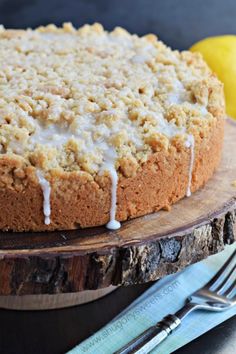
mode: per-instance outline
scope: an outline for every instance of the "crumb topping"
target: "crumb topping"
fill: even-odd
[[[6,30],[0,27],[0,153],[21,156],[27,164],[48,172],[56,168],[66,171],[85,171],[93,175],[98,173],[110,153],[115,154],[116,166],[125,176],[130,176],[140,163],[145,162],[150,154],[161,149],[166,149],[177,140],[185,140],[187,134],[202,135],[219,113],[224,114],[224,101],[222,85],[211,72],[199,54],[194,53],[173,51],[152,35],[137,37],[118,27],[111,33],[106,32],[100,24],[87,25],[77,30],[69,23],[60,28],[51,25],[33,30]]]

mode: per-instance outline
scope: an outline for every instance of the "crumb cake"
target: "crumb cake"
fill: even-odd
[[[107,224],[110,229],[118,228],[121,221],[169,208],[175,202],[202,187],[211,176],[219,163],[222,147],[225,111],[223,86],[197,53],[173,51],[151,34],[141,37],[132,35],[122,28],[117,28],[109,34],[100,24],[86,25],[77,30],[67,22],[61,29],[51,25],[33,30],[7,30],[0,26],[0,224],[0,230],[27,231],[36,231],[83,228]]]

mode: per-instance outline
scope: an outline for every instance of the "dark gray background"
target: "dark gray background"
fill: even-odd
[[[35,27],[42,24],[53,23],[60,24],[64,21],[71,21],[76,26],[97,21],[101,22],[109,30],[118,25],[125,27],[130,31],[140,34],[144,34],[150,32],[156,33],[163,41],[175,48],[183,49],[188,47],[194,42],[204,37],[209,36],[228,33],[236,33],[236,0],[0,0],[0,23],[2,23],[7,27]]]

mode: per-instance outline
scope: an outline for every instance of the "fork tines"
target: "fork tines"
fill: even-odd
[[[229,298],[230,298],[235,295],[236,289],[236,248],[235,250],[229,258],[223,265],[212,279],[208,282],[204,288],[208,288],[207,289],[216,293],[220,295],[223,295]]]

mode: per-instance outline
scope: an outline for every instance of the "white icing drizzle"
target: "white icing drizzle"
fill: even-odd
[[[71,127],[61,127],[56,124],[52,124],[47,127],[37,124],[35,132],[31,137],[32,150],[36,144],[49,145],[58,149],[72,137],[79,137],[82,135],[81,128],[86,134],[86,127],[96,131],[100,130],[102,134],[101,138],[95,141],[92,135],[89,134],[84,144],[80,146],[83,154],[95,151],[101,151],[103,155],[103,163],[100,162],[94,163],[94,170],[98,172],[100,175],[106,171],[109,173],[111,180],[111,196],[110,219],[106,226],[108,229],[115,230],[121,227],[120,223],[115,219],[116,213],[117,193],[118,175],[115,166],[117,155],[114,147],[110,146],[107,140],[111,134],[117,133],[120,131],[116,127],[112,127],[111,131],[105,126],[93,126],[91,122],[89,127],[78,125],[80,126],[74,125],[72,134]],[[41,186],[44,193],[44,205],[45,223],[50,223],[50,187],[49,182],[45,179],[41,172],[40,176]],[[137,149],[142,147],[142,141],[139,137],[134,127],[131,124],[128,133],[130,140],[133,141]],[[107,114],[112,114],[112,111],[108,111]],[[49,212],[49,215],[45,214]]]
[[[48,225],[50,224],[50,213],[51,215],[50,199],[51,187],[49,182],[47,180],[43,175],[43,173],[39,170],[37,170],[36,173],[40,185],[42,189],[44,201],[43,202],[43,210],[45,218],[44,221],[45,224]]]
[[[117,172],[114,166],[110,166],[109,171],[109,172],[111,179],[112,184],[111,191],[111,198],[110,215],[110,219],[108,223],[106,225],[107,228],[111,230],[116,230],[120,228],[121,226],[120,222],[115,219],[116,213],[117,192],[118,176]]]
[[[104,171],[108,171],[111,179],[111,198],[110,215],[110,219],[108,223],[106,225],[107,228],[111,230],[116,230],[120,228],[121,226],[120,222],[116,220],[115,216],[116,216],[117,191],[118,177],[118,175],[115,166],[116,152],[114,148],[110,148],[106,151],[105,156],[105,161],[101,168],[100,173],[101,175]]]
[[[100,140],[96,141],[92,139],[88,139],[83,152],[88,152],[95,147],[103,152],[103,164],[98,167],[98,171],[100,175],[106,171],[109,173],[111,180],[111,196],[110,219],[106,226],[109,230],[116,230],[120,228],[120,222],[115,219],[116,213],[117,193],[118,175],[115,167],[115,163],[117,156],[115,149],[106,142],[106,130],[104,130],[104,135]],[[36,128],[35,134],[31,137],[32,147],[37,143],[47,145],[54,146],[58,148],[67,142],[69,138],[75,136],[75,137],[80,135],[78,131],[71,132],[70,127],[59,127],[56,125],[52,124],[46,129],[39,125]],[[50,215],[51,211],[50,204],[50,198],[51,188],[50,184],[43,175],[42,171],[37,170],[37,176],[42,189],[44,198],[43,209],[45,217],[45,224],[50,225]],[[178,127],[174,124],[170,122],[166,122],[161,115],[155,117],[157,120],[159,130],[167,136],[170,137],[174,136],[179,133],[184,133],[184,129]],[[192,176],[194,161],[194,136],[189,133],[185,144],[188,149],[189,147],[191,156],[190,159],[188,184],[186,192],[187,197],[191,196],[191,190]],[[131,140],[134,142],[137,149],[142,146],[142,141],[134,133],[131,128],[128,133]],[[116,129],[112,131],[115,133]]]
[[[118,175],[115,167],[115,163],[117,156],[115,149],[109,143],[109,139],[110,135],[116,134],[122,129],[127,131],[128,138],[135,146],[137,151],[143,147],[143,141],[137,132],[134,122],[121,120],[118,127],[114,125],[109,128],[104,124],[98,125],[94,124],[94,117],[90,115],[87,116],[83,116],[73,122],[73,125],[61,125],[53,123],[45,126],[37,121],[32,122],[35,128],[34,132],[30,137],[30,142],[33,150],[37,144],[44,145],[48,145],[60,149],[72,138],[78,139],[82,136],[84,140],[80,147],[81,149],[81,154],[89,154],[95,152],[103,155],[103,164],[100,159],[95,159],[92,166],[95,172],[99,173],[100,175],[106,171],[109,173],[111,180],[111,196],[110,219],[106,226],[108,229],[115,230],[120,228],[120,223],[115,219],[116,213],[117,193]],[[185,133],[185,127],[177,127],[174,123],[166,121],[162,113],[152,113],[153,118],[157,121],[158,130],[170,138],[176,135]],[[44,177],[41,170],[36,172],[43,192],[44,200],[43,208],[45,217],[45,224],[50,224],[50,194],[51,190],[50,183]],[[186,192],[186,196],[190,197],[191,193],[192,176],[194,161],[194,136],[189,134],[186,141],[186,147],[190,148],[191,157],[190,160],[188,184]],[[172,96],[170,100],[171,104],[181,103],[178,100],[182,101],[182,97],[178,97]],[[116,114],[116,110],[112,109],[102,114]],[[100,132],[100,139],[94,139],[94,132]],[[140,113],[144,115],[151,114],[148,110],[143,109]],[[199,110],[201,109],[202,116],[206,113],[206,109],[199,105]],[[127,130],[127,123],[130,128]],[[182,88],[178,86],[180,92]]]
[[[32,145],[32,148],[34,148],[35,144],[49,145],[55,147],[59,147],[66,143],[73,135],[72,134],[66,126],[60,126],[56,124],[50,124],[45,126],[40,123],[36,121],[34,122],[35,130],[35,131],[30,138],[30,141]]]
[[[191,191],[192,175],[194,163],[195,154],[194,150],[195,144],[194,136],[191,134],[189,134],[187,138],[186,143],[185,143],[187,148],[190,148],[190,160],[189,171],[188,184],[186,194],[187,197],[190,197],[191,195]]]

